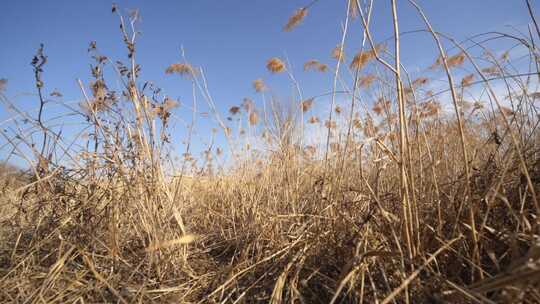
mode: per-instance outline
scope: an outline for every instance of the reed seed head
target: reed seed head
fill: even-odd
[[[460,53],[451,57],[447,60],[448,67],[455,67],[460,66],[464,63],[465,57],[464,53]]]
[[[320,122],[319,118],[315,116],[312,116],[308,119],[308,123],[313,124]]]
[[[376,80],[376,76],[372,74],[367,74],[369,75],[361,76],[359,79],[359,87],[368,88],[370,87],[372,83]]]
[[[417,87],[422,86],[428,83],[429,81],[429,79],[425,77],[420,77],[416,79],[412,82],[412,83],[414,87]]]
[[[239,113],[240,111],[240,107],[236,106],[232,106],[229,110],[229,112],[231,115],[235,115]]]
[[[256,92],[262,92],[266,91],[267,88],[264,82],[260,77],[259,79],[257,79],[253,82],[253,86]]]
[[[473,74],[469,74],[464,77],[463,77],[461,81],[461,85],[462,87],[466,87],[470,85],[474,79],[475,75]]]
[[[250,111],[249,118],[249,122],[251,126],[252,124],[252,126],[257,124],[259,119],[258,116],[257,112],[256,111],[252,111],[251,113]]]
[[[182,76],[193,76],[195,75],[195,71],[193,67],[189,64],[185,63],[174,63],[169,66],[165,71],[166,74],[174,74],[174,73],[178,74]]]
[[[339,61],[343,62],[345,59],[345,53],[343,49],[344,47],[340,44],[339,44],[332,50],[331,55],[331,57]]]
[[[285,71],[286,70],[285,65],[282,60],[276,57],[273,57],[267,61],[267,65],[266,66],[269,71],[273,73],[280,73]]]
[[[328,68],[329,67],[325,64],[320,63],[318,60],[312,59],[311,59],[304,64],[304,70],[306,71],[310,70],[314,70],[322,72],[326,72]]]
[[[3,78],[1,79],[0,80],[0,92],[4,90],[5,90],[5,89],[7,85],[8,80],[4,78]]]
[[[307,16],[308,10],[307,12],[307,8],[304,7],[299,9],[289,18],[287,23],[284,28],[284,31],[290,31],[301,23],[303,19]]]
[[[309,98],[311,99],[307,99],[301,102],[301,107],[303,112],[307,112],[312,107],[314,100],[314,98]]]

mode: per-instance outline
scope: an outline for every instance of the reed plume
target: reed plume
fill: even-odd
[[[193,76],[195,75],[195,71],[193,67],[189,64],[185,63],[174,63],[169,66],[165,71],[166,74],[171,74],[175,73],[184,76]]]
[[[256,92],[263,92],[267,90],[267,88],[263,80],[259,78],[260,79],[256,79],[253,83],[253,86]]]
[[[266,66],[269,71],[273,73],[280,73],[285,71],[286,70],[285,65],[279,58],[275,57],[273,57],[267,61],[267,65]]]
[[[308,12],[307,8],[304,7],[299,9],[289,18],[287,23],[284,28],[284,31],[290,31],[294,28],[299,25],[306,16]]]

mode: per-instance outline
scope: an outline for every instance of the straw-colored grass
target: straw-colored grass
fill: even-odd
[[[224,136],[229,146],[224,149],[209,145],[198,160],[190,145],[199,112],[155,91],[144,90],[134,57],[135,39],[125,27],[137,24],[138,14],[131,15],[128,23],[115,7],[128,53],[126,64],[114,63],[124,92],[112,92],[102,74],[108,60],[92,44],[93,80],[89,86],[80,81],[83,111],[69,107],[91,134],[70,142],[51,121],[47,121],[42,73],[48,69],[42,47],[33,62],[40,113],[23,113],[0,91],[0,98],[6,109],[18,114],[11,128],[0,131],[11,156],[28,161],[28,169],[0,166],[0,302],[19,303],[267,303],[540,303],[540,236],[539,231],[540,151],[538,74],[537,37],[513,41],[529,52],[530,65],[512,64],[511,52],[497,58],[480,42],[466,49],[450,38],[434,31],[426,18],[426,35],[434,38],[439,60],[411,80],[400,54],[399,18],[389,18],[396,31],[391,40],[375,45],[370,29],[362,28],[367,39],[349,66],[340,64],[345,58],[342,44],[332,52],[337,67],[332,68],[335,83],[351,82],[330,94],[343,96],[348,103],[327,105],[328,118],[315,110],[329,95],[297,96],[287,105],[265,95],[272,88],[261,77],[251,84],[262,100],[245,99],[241,105],[230,107],[226,122],[207,90],[206,78],[184,59],[166,69],[170,77],[182,76],[200,90],[217,125],[211,136]],[[179,160],[175,163],[168,131],[175,111],[191,109],[194,119],[187,127],[189,136]],[[276,57],[265,62],[269,77],[282,77],[284,71],[300,93],[293,68]],[[344,18],[357,18],[353,26],[368,25],[372,10],[358,1],[349,2]],[[315,1],[294,14],[284,28],[289,31],[300,23],[309,9],[316,9]],[[329,67],[311,59],[303,68],[326,71]],[[437,47],[441,39],[452,46],[452,57]],[[441,75],[446,76],[444,85],[427,89]],[[424,12],[411,0],[422,19]],[[496,34],[492,39],[514,39]],[[484,91],[481,101],[473,92]],[[313,141],[312,134],[325,134]]]

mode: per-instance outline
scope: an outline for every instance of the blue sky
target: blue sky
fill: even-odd
[[[142,17],[139,29],[142,33],[138,41],[137,58],[142,67],[142,79],[151,80],[163,89],[164,94],[191,104],[191,90],[188,81],[165,75],[164,68],[180,59],[180,46],[184,47],[188,60],[194,65],[204,67],[211,92],[220,110],[225,113],[230,106],[239,104],[244,97],[257,98],[252,86],[253,79],[262,78],[273,88],[276,95],[286,98],[290,96],[291,88],[285,75],[271,75],[265,68],[266,59],[275,56],[288,56],[306,97],[330,91],[332,80],[331,74],[307,73],[302,70],[303,62],[315,58],[325,63],[334,64],[329,55],[330,51],[341,39],[341,25],[345,17],[346,1],[320,0],[310,10],[308,15],[300,26],[291,32],[283,32],[282,28],[291,14],[310,1],[304,0],[275,1],[265,0],[242,1],[238,0],[217,1],[213,0],[140,1],[115,1],[121,9],[139,9]],[[7,96],[23,109],[30,110],[36,107],[35,93],[30,61],[40,43],[45,43],[45,52],[49,60],[43,76],[47,94],[57,89],[64,95],[63,101],[77,102],[82,96],[76,82],[77,77],[88,81],[90,60],[87,50],[90,41],[96,41],[100,52],[114,60],[125,60],[125,52],[118,26],[118,18],[111,13],[111,1],[85,1],[63,0],[39,1],[18,0],[3,2],[0,20],[0,78],[8,79]],[[447,33],[460,40],[473,34],[490,31],[512,31],[507,24],[523,30],[529,21],[525,1],[495,0],[459,0],[451,1],[419,0],[435,29]],[[434,45],[426,34],[413,34],[403,38],[402,56],[413,72],[431,64],[436,56]],[[392,32],[389,2],[375,0],[372,29],[375,40],[380,41],[389,38]],[[398,0],[401,31],[420,29],[423,25],[407,1]],[[348,54],[354,54],[361,42],[361,26],[357,18],[351,25],[352,30],[347,41]],[[210,124],[201,124],[198,135],[202,141],[209,138]],[[190,113],[179,108],[177,115],[187,120]],[[4,109],[0,108],[0,122],[8,117]],[[174,134],[180,138],[186,134],[178,131]]]

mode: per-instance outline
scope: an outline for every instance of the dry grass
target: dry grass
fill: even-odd
[[[510,55],[489,58],[490,66],[479,68],[470,52],[486,53],[483,44],[459,53],[448,58],[440,56],[433,67],[442,68],[450,77],[440,93],[424,90],[434,78],[430,67],[412,81],[404,69],[397,73],[389,64],[399,53],[395,48],[380,52],[381,46],[363,50],[352,59],[353,85],[343,93],[351,102],[363,102],[360,112],[347,105],[332,105],[329,110],[337,116],[321,120],[312,108],[320,96],[294,100],[290,106],[262,97],[264,108],[257,108],[257,101],[246,98],[240,106],[230,107],[231,121],[239,121],[237,128],[223,121],[206,89],[205,78],[186,63],[171,65],[165,73],[185,75],[201,92],[231,147],[227,153],[210,145],[198,161],[187,146],[179,166],[172,166],[168,129],[179,102],[142,87],[133,53],[136,39],[125,31],[124,17],[117,11],[128,54],[127,64],[117,64],[123,92],[112,93],[101,74],[106,60],[96,54],[91,84],[80,82],[84,112],[71,108],[92,134],[77,138],[74,146],[39,114],[37,118],[18,110],[0,90],[1,102],[21,116],[1,133],[12,155],[29,161],[29,169],[24,173],[11,167],[1,166],[0,302],[237,303],[540,303],[540,242],[537,195],[540,190],[540,140],[538,108],[538,57],[530,52],[531,65],[523,71],[511,63]],[[46,69],[39,59],[44,54],[41,48],[34,66],[40,106],[43,102],[41,74]],[[455,90],[457,116],[445,110],[444,94],[451,85]],[[287,72],[295,86],[295,78],[278,57],[266,62],[270,73]],[[367,9],[350,1],[348,14],[364,20]],[[328,134],[328,142],[305,143],[308,134]],[[222,154],[229,154],[231,165],[220,171],[215,169]],[[306,14],[300,9],[285,28],[292,29]],[[261,78],[252,82],[256,92],[270,91]],[[305,69],[327,70],[318,61],[310,60]],[[461,84],[454,84],[451,75],[464,68]],[[474,100],[472,89],[480,89],[488,101]],[[495,84],[502,85],[507,99],[492,91]],[[340,46],[331,55],[340,61],[345,57]],[[521,38],[524,50],[532,50],[536,45]],[[139,14],[132,14],[128,24],[134,25]],[[347,75],[336,70],[341,82]],[[246,148],[239,154],[238,142]],[[94,42],[91,53],[98,50]]]

